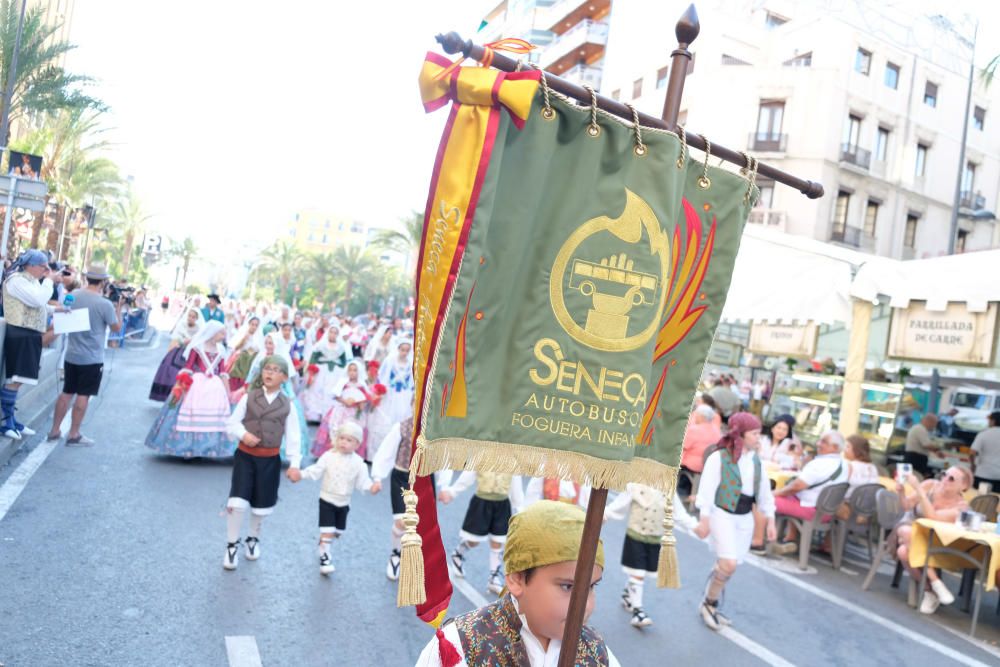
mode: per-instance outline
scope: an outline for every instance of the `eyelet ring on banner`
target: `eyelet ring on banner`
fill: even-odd
[[[632,111],[633,121],[633,127],[635,134],[635,141],[634,154],[639,157],[643,157],[648,153],[647,148],[643,142],[642,142],[641,129],[638,112],[633,105],[626,103],[625,105]]]
[[[678,169],[683,169],[686,163],[688,149],[686,139],[686,133],[685,129],[682,125],[678,125],[677,128],[678,133],[681,143],[681,151],[676,163]]]
[[[697,181],[699,187],[703,189],[707,189],[711,187],[711,180],[708,176],[709,162],[711,155],[711,143],[707,137],[703,137],[705,144],[705,158],[702,176]]]
[[[752,162],[753,158],[746,152],[741,150],[739,154],[743,156],[745,161],[745,165],[740,167],[739,172],[742,175],[747,176],[750,172],[753,163]]]
[[[601,128],[598,123],[598,116],[597,95],[595,91],[591,86],[584,84],[583,87],[590,93],[591,99],[590,111],[591,113],[591,121],[587,129],[588,135],[595,138],[599,137],[601,133]]]
[[[554,109],[551,105],[550,94],[550,90],[548,85],[545,71],[535,63],[528,63],[535,69],[539,71],[540,75],[540,82],[543,94],[544,104],[541,113],[543,119],[550,121],[556,118],[556,113]]]

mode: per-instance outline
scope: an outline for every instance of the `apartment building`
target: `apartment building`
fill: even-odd
[[[298,247],[309,252],[326,253],[331,252],[338,247],[347,246],[366,248],[371,245],[380,228],[315,209],[305,209],[295,213],[286,224],[285,235]]]
[[[693,45],[679,121],[691,129],[733,149],[743,149],[779,168],[824,184],[827,196],[811,201],[793,190],[761,180],[761,198],[750,222],[890,257],[907,258],[946,255],[957,179],[962,178],[956,252],[1000,247],[1000,228],[995,220],[1000,189],[1000,85],[988,89],[974,76],[965,159],[959,164],[972,52],[972,25],[955,25],[946,18],[921,16],[872,1],[842,2],[830,0],[720,0],[699,3],[702,32]],[[663,105],[670,53],[676,44],[672,29],[686,2],[649,3],[638,0],[615,0],[614,29],[610,34],[604,76],[604,92],[657,116]]]
[[[528,55],[528,60],[565,79],[599,89],[601,85],[604,58],[609,32],[609,20],[612,4],[611,0],[505,0],[492,9],[485,18],[487,25],[477,37],[477,41],[490,42],[505,37],[519,37],[541,48]]]

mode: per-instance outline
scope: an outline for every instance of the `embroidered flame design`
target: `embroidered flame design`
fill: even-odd
[[[705,240],[704,248],[701,248],[702,237],[701,222],[697,212],[685,197],[682,201],[685,215],[686,242],[683,259],[680,255],[682,244],[680,224],[675,228],[673,242],[671,246],[671,272],[664,322],[657,334],[653,362],[657,363],[680,343],[697,323],[707,306],[692,307],[699,293],[710,262],[715,240],[717,221],[714,216]],[[656,388],[650,397],[640,425],[640,444],[651,444],[653,433],[652,420],[658,409],[669,365],[665,365]]]
[[[474,283],[471,289],[463,316],[460,321],[456,338],[455,358],[452,364],[453,374],[452,382],[445,385],[442,398],[443,416],[462,418],[467,417],[467,393],[465,373],[466,347],[466,331],[472,299],[476,284]]]

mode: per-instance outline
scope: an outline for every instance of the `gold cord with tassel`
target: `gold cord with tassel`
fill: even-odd
[[[676,548],[676,538],[674,534],[673,501],[674,494],[672,490],[665,500],[665,512],[663,522],[664,532],[661,538],[661,545],[657,569],[657,587],[662,588],[680,588],[679,566]]]
[[[415,452],[411,462],[409,476],[409,488],[402,493],[405,510],[402,519],[404,527],[404,534],[401,539],[400,569],[397,596],[397,607],[421,605],[426,602],[425,574],[422,547],[422,539],[417,531],[419,516],[417,512],[418,497],[414,489],[416,478],[423,452],[423,448],[418,439]]]

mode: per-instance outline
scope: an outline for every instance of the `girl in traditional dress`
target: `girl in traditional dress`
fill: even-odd
[[[739,564],[749,552],[754,528],[753,505],[766,517],[766,539],[773,542],[776,538],[775,518],[775,504],[769,481],[764,474],[758,452],[760,445],[761,421],[751,413],[739,412],[731,415],[728,422],[729,430],[719,443],[720,447],[707,458],[701,477],[696,504],[700,512],[700,521],[694,532],[700,538],[711,537],[710,541],[717,558],[699,609],[703,621],[711,629],[718,630],[731,623],[719,609],[724,588]]]
[[[342,378],[349,358],[346,346],[341,341],[338,327],[332,326],[327,329],[327,337],[315,346],[306,369],[306,387],[299,393],[307,422],[320,422],[333,405],[334,396],[333,392]]]
[[[232,352],[227,362],[227,367],[229,375],[229,387],[231,392],[237,392],[246,385],[252,363],[264,347],[264,339],[261,329],[261,320],[256,316],[251,316],[237,334],[232,346]]]
[[[367,361],[378,361],[380,364],[384,362],[390,351],[390,347],[392,340],[392,329],[387,325],[381,325],[372,337],[365,351],[364,359]]]
[[[291,361],[287,355],[278,351],[280,335],[275,331],[264,337],[263,349],[258,353],[251,366],[247,379],[246,389],[260,385],[262,369],[266,359],[273,356],[282,358],[291,370]],[[287,378],[281,385],[282,393],[291,400],[291,409],[294,415],[301,434],[298,440],[300,447],[299,457],[303,457],[307,453],[310,436],[308,426],[304,417],[302,406],[295,393],[291,378]],[[281,446],[281,456],[283,461],[295,460],[286,454],[285,449],[286,444],[283,442]],[[237,400],[242,397],[242,393]]]
[[[226,355],[225,340],[225,325],[213,319],[205,325],[186,348],[186,366],[180,373],[170,400],[165,404],[146,438],[145,445],[160,453],[184,458],[203,457],[215,458],[232,456],[236,444],[227,436],[226,425],[231,409],[225,378],[219,374]]]
[[[152,401],[163,402],[168,398],[177,378],[177,374],[185,366],[185,348],[205,323],[198,308],[189,308],[184,318],[178,322],[171,333],[171,338],[168,351],[161,362],[153,381],[149,396]]]
[[[363,362],[356,359],[347,364],[346,375],[334,389],[334,402],[319,428],[311,452],[317,459],[331,447],[330,434],[334,434],[342,424],[349,421],[358,424],[362,429],[366,419],[366,405],[370,394],[362,373]],[[358,452],[365,459],[363,453],[365,444],[363,439]]]
[[[387,387],[379,382],[378,378],[380,365],[377,361],[372,360],[367,362],[369,394],[369,403],[365,426],[366,434],[366,460],[374,461],[379,447],[392,428],[395,423],[389,411],[388,402],[384,400],[388,392]]]
[[[413,409],[414,379],[413,374],[412,341],[408,338],[399,338],[395,342],[388,356],[381,366],[379,376],[380,383],[387,387],[388,393],[383,401],[387,404],[388,411],[393,423],[398,423],[412,414]]]

